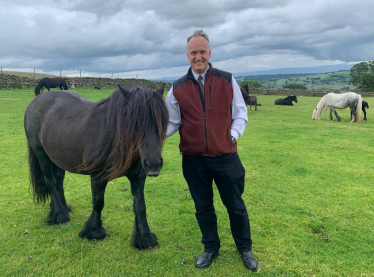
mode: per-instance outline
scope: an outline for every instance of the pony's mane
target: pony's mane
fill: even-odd
[[[249,97],[248,85],[242,85],[241,87],[240,85],[240,90],[242,94],[244,101],[248,101],[247,100]]]
[[[326,111],[328,107],[326,104],[330,93],[328,93],[321,98],[316,107],[313,111],[312,118],[313,119],[319,120],[321,117]]]
[[[130,92],[126,97],[118,90],[114,91],[112,95],[96,104],[92,111],[93,112],[98,109],[104,109],[106,118],[106,135],[99,144],[101,147],[94,152],[91,156],[84,160],[80,170],[93,170],[99,166],[100,170],[97,174],[103,180],[110,180],[122,176],[131,165],[133,161],[139,158],[139,149],[146,144],[150,136],[150,130],[155,126],[162,146],[166,136],[166,132],[168,121],[168,112],[164,100],[160,94],[138,86],[127,88]]]
[[[294,95],[290,95],[292,96],[288,96],[284,99],[287,100],[291,100],[296,99],[296,96]]]

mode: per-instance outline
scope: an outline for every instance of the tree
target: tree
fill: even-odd
[[[262,85],[259,81],[255,80],[245,80],[247,81],[243,81],[240,83],[240,87],[241,86],[248,84],[248,87],[257,88],[261,88],[262,86]]]
[[[351,68],[350,73],[351,79],[352,77],[350,84],[355,85],[359,91],[374,91],[374,61],[370,61],[366,62],[363,62],[356,64]]]

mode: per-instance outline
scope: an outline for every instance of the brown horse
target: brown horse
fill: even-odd
[[[99,102],[92,102],[71,91],[50,91],[35,97],[26,109],[24,121],[29,153],[30,177],[36,203],[45,203],[47,199],[51,197],[50,210],[48,220],[49,224],[65,224],[69,222],[70,207],[66,204],[63,185],[65,171],[78,174],[89,175],[91,179],[92,201],[93,210],[79,235],[83,238],[92,240],[106,238],[106,232],[102,225],[101,214],[104,204],[104,195],[108,181],[125,175],[130,181],[134,205],[135,218],[132,245],[139,249],[152,248],[157,245],[157,238],[150,230],[147,222],[144,195],[144,184],[147,176],[158,176],[159,172],[163,165],[161,153],[163,143],[166,137],[166,131],[168,120],[168,113],[162,96],[165,85],[161,85],[157,92],[138,86],[125,88],[120,86],[111,96]]]

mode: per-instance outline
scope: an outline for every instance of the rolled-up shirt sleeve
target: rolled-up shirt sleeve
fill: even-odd
[[[181,119],[179,103],[178,103],[173,94],[173,88],[172,86],[168,93],[165,102],[168,110],[169,116],[169,120],[167,128],[166,135],[168,137],[174,134],[179,128],[181,123]]]
[[[248,122],[247,107],[245,102],[243,98],[239,87],[234,77],[232,77],[233,97],[232,104],[231,102],[232,108],[232,115],[231,136],[232,136],[236,139],[241,136],[243,135],[246,125]]]

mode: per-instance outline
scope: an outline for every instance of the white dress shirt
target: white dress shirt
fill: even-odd
[[[239,87],[234,77],[232,77],[233,97],[231,104],[232,110],[232,123],[230,132],[232,137],[236,139],[241,136],[244,132],[248,119],[247,112],[247,108],[243,98]],[[179,104],[175,98],[173,94],[173,88],[172,86],[167,95],[166,99],[166,103],[169,114],[169,120],[166,133],[167,137],[171,136],[178,130],[181,123],[181,116]],[[192,72],[196,81],[198,80],[199,75],[203,77],[202,83],[205,84],[205,77],[209,67],[201,74],[196,74],[193,70]]]

